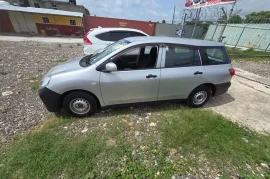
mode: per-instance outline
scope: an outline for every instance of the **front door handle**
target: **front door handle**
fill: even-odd
[[[204,73],[202,72],[196,71],[194,74],[195,75],[200,75]]]
[[[157,75],[148,74],[150,75],[146,76],[146,78],[157,78]]]

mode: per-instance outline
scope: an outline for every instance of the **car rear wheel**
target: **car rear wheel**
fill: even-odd
[[[69,113],[73,116],[78,117],[85,117],[89,116],[93,114],[97,111],[97,102],[95,98],[91,95],[85,92],[74,92],[70,93],[64,98],[63,103],[63,108]]]
[[[188,106],[198,108],[198,107],[202,107],[210,98],[211,94],[211,90],[206,86],[200,86],[198,87],[192,91],[187,100],[187,102]]]

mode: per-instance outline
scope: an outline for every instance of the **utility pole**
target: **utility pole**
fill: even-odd
[[[176,6],[174,6],[174,10],[173,15],[172,24],[174,24],[175,12]]]

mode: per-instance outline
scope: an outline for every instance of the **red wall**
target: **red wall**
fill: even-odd
[[[15,31],[9,17],[9,15],[7,11],[0,10],[0,32],[15,32]]]
[[[46,24],[42,24],[36,23],[36,24],[39,34],[41,34],[41,30],[45,30],[46,31],[46,35],[58,35],[56,34],[64,35],[68,35],[83,36],[84,34],[84,28],[79,26],[68,26],[64,25]]]
[[[88,16],[84,16],[85,26],[85,28],[86,32],[90,30],[92,28],[97,28],[98,26],[103,27],[115,27],[132,28],[140,30],[148,34],[149,35],[153,36],[155,31],[155,26],[156,24],[152,22],[139,21],[131,20],[120,19],[108,18],[100,17]]]

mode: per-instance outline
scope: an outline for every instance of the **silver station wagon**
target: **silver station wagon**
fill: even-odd
[[[210,97],[226,93],[231,85],[231,79],[235,73],[226,49],[222,43],[198,40],[162,37],[132,37],[118,41],[107,47],[102,51],[93,55],[72,59],[53,68],[48,72],[42,80],[39,91],[39,95],[46,107],[51,112],[59,112],[62,108],[74,116],[82,117],[91,115],[101,108],[116,105],[150,102],[169,100],[182,99],[186,100],[188,105],[192,107],[201,107],[208,101]]]

